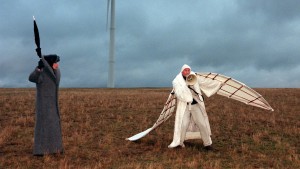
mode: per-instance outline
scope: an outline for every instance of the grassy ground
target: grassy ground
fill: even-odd
[[[32,155],[34,126],[35,94],[35,89],[0,89],[0,168],[151,168],[155,169],[164,168],[289,168],[300,168],[300,141],[300,89],[256,89],[270,104],[276,110],[273,112],[254,107],[216,95],[206,99],[206,106],[210,121],[213,134],[212,138],[215,151],[207,152],[202,149],[202,140],[187,141],[185,148],[167,149],[172,140],[174,120],[174,115],[157,129],[137,142],[130,142],[125,139],[152,126],[157,119],[171,89],[166,89],[61,89],[59,98],[65,155],[49,155],[42,157],[36,157]]]

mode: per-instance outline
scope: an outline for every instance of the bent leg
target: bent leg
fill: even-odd
[[[187,107],[184,114],[183,119],[181,133],[180,145],[184,147],[183,141],[184,142],[187,130],[190,122],[191,116],[191,114]]]
[[[200,108],[198,104],[194,104],[196,105],[192,105],[192,109],[191,112],[193,119],[198,127],[200,131],[201,137],[203,141],[204,146],[208,146],[212,144],[212,141],[210,135],[210,128],[209,124],[206,123],[206,118]]]

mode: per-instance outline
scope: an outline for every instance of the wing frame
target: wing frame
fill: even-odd
[[[221,74],[209,72],[198,72],[194,74],[200,78],[209,79],[218,81],[222,83],[222,85],[218,91],[217,90],[217,94],[229,98],[245,103],[245,104],[261,108],[268,110],[274,111],[274,110],[264,98],[257,92],[243,83],[232,78]]]
[[[155,123],[154,122],[153,126],[145,130],[144,131],[134,135],[128,138],[125,139],[131,141],[135,141],[139,139],[140,139],[145,136],[152,131],[158,127],[163,123],[169,119],[172,115],[175,110],[176,106],[176,97],[173,89],[170,93],[167,100],[164,105],[164,107]]]

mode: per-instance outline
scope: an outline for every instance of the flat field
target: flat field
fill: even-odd
[[[35,88],[21,88],[17,89],[5,88],[0,88],[0,168],[150,168],[154,169],[177,168],[291,168],[300,168],[300,89],[282,88],[278,89],[272,88],[256,88],[255,90],[261,94],[275,110],[274,112],[254,107],[217,95],[205,99],[212,130],[212,136],[214,151],[206,152],[203,148],[201,140],[185,141],[186,147],[182,148],[169,149],[168,145],[172,142],[174,119],[174,115],[158,128],[145,137],[135,142],[130,142],[125,139],[152,126],[158,117],[169,94],[171,88],[102,89],[72,89],[64,88],[60,89],[59,102],[61,114],[61,120],[65,153],[61,155],[48,155],[41,157],[32,156],[33,138],[35,119]]]

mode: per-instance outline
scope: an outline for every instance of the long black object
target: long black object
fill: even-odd
[[[36,50],[37,54],[39,57],[40,59],[42,55],[40,45],[40,39],[38,27],[34,16],[33,15],[34,30],[35,43],[37,47]]]

